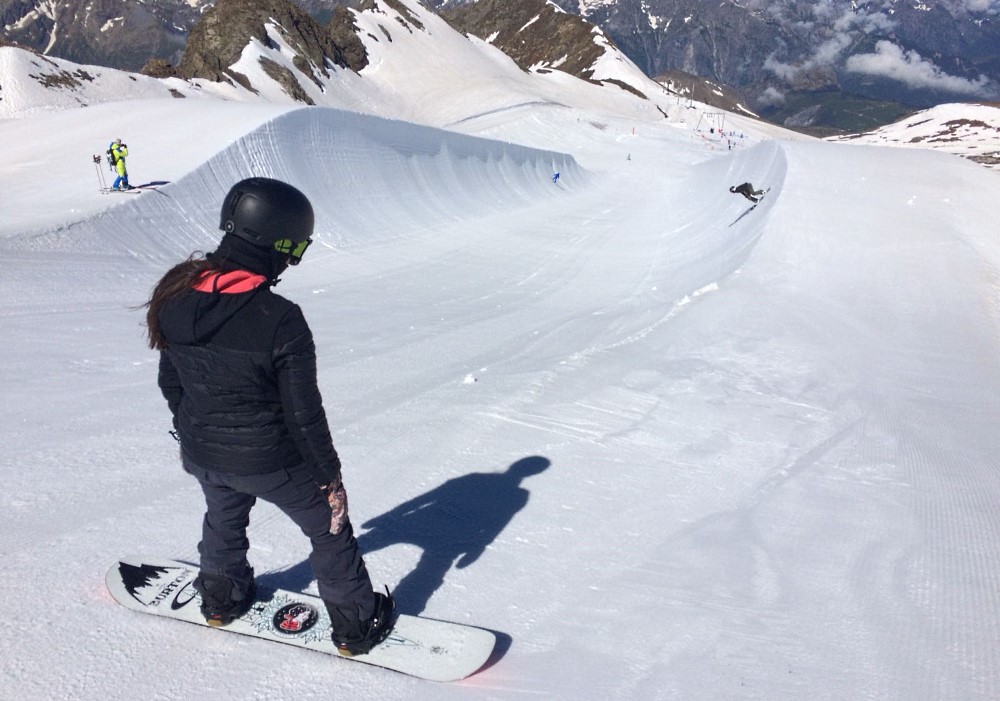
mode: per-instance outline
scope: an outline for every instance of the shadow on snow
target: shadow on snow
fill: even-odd
[[[363,554],[400,544],[416,545],[423,552],[415,568],[402,579],[393,592],[399,612],[417,616],[422,612],[453,566],[462,569],[474,563],[529,500],[529,491],[521,486],[522,481],[547,469],[551,463],[546,457],[532,456],[515,461],[504,473],[473,473],[457,477],[362,524],[366,532],[357,538]],[[308,559],[286,570],[257,577],[258,586],[304,591],[314,579]]]

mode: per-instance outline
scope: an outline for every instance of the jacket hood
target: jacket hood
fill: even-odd
[[[194,345],[208,342],[239,310],[252,301],[259,291],[269,289],[268,280],[264,275],[245,270],[237,270],[225,272],[210,272],[203,276],[190,293],[179,296],[166,302],[160,311],[158,319],[163,333],[171,342],[186,345]]]

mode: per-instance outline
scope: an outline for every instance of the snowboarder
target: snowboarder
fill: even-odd
[[[560,177],[560,173],[556,171],[552,177],[552,183],[557,184]]]
[[[765,192],[761,190],[755,190],[752,184],[748,182],[745,182],[738,186],[729,187],[729,192],[736,194],[741,194],[749,200],[755,203],[759,202],[760,198]]]
[[[121,138],[116,138],[110,146],[108,151],[110,163],[116,172],[117,176],[112,185],[112,189],[117,190],[127,190],[132,189],[128,181],[128,177],[125,159],[128,155],[128,150],[127,145],[123,143]]]
[[[333,445],[316,378],[316,356],[313,338],[300,307],[271,290],[288,266],[298,264],[311,241],[315,217],[310,202],[300,190],[281,181],[257,177],[237,182],[223,200],[219,228],[225,232],[216,250],[205,257],[193,256],[169,270],[155,287],[147,304],[148,345],[160,353],[158,383],[173,415],[174,432],[180,443],[182,468],[199,480],[207,505],[199,546],[200,570],[195,586],[202,596],[201,611],[210,625],[224,626],[247,612],[255,600],[254,572],[247,559],[249,514],[258,497],[274,504],[295,522],[312,543],[310,562],[332,622],[332,639],[344,655],[364,654],[387,637],[393,626],[393,596],[374,591],[349,520],[339,457]]]

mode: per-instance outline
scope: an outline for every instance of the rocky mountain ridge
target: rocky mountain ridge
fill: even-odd
[[[162,0],[155,3],[129,2],[121,0],[0,0],[0,38],[6,43],[85,65],[99,65],[137,71],[149,60],[157,57],[176,62],[184,50],[189,32],[210,2],[203,0]]]
[[[288,101],[367,110],[373,102],[369,90],[374,84],[380,98],[396,99],[404,110],[416,97],[406,85],[393,84],[390,76],[382,74],[386,57],[405,49],[409,61],[426,62],[453,79],[435,79],[442,88],[483,93],[487,102],[496,91],[490,84],[492,69],[482,76],[465,70],[465,60],[480,61],[482,54],[496,54],[486,65],[497,65],[501,79],[511,71],[531,77],[564,72],[599,90],[606,90],[646,102],[648,109],[660,109],[647,97],[668,98],[665,88],[646,76],[588,22],[559,11],[549,18],[553,31],[562,32],[559,25],[566,24],[567,42],[516,60],[504,54],[496,44],[461,33],[417,0],[367,0],[356,8],[336,7],[324,25],[291,0],[218,0],[192,29],[184,52],[176,63],[159,58],[147,62],[140,77],[132,74],[130,78],[152,94],[164,88],[177,97],[212,95],[239,100]],[[44,90],[58,91],[57,103],[87,104],[88,84],[113,84],[107,69],[34,54],[27,78]],[[23,97],[0,86],[0,115],[5,101],[11,114],[24,112],[9,100]],[[550,7],[541,0],[518,0],[527,7],[522,16]],[[435,61],[436,54],[460,55],[459,65],[438,66]],[[375,74],[364,70],[372,59],[380,68]],[[576,59],[566,62],[565,51],[572,51]]]
[[[1000,3],[996,0],[884,0],[876,3],[857,0],[728,0],[710,4],[699,0],[552,0],[567,12],[577,13],[601,27],[640,68],[653,77],[668,70],[681,70],[727,85],[747,97],[749,108],[766,118],[789,127],[831,132],[858,131],[890,122],[908,112],[944,102],[1000,99]]]
[[[441,8],[438,13],[455,28],[465,34],[479,37],[500,49],[514,60],[522,70],[561,70],[577,77],[596,82],[595,68],[606,49],[613,46],[600,29],[591,23],[576,16],[562,12],[554,5],[544,0],[519,0],[515,3],[504,0],[482,0],[478,2]]]
[[[294,54],[293,63],[299,71],[317,83],[321,77],[329,77],[329,67],[334,66],[359,71],[368,63],[365,48],[358,36],[353,17],[346,8],[337,7],[326,26],[322,25],[299,6],[287,0],[218,0],[204,14],[189,35],[185,51],[176,67],[162,59],[151,60],[143,67],[143,73],[155,77],[201,78],[212,81],[234,81],[248,89],[253,89],[250,80],[232,67],[239,59],[247,45],[255,40],[265,47],[274,48],[276,44],[267,31],[267,25],[272,24],[280,28],[282,40],[286,42]],[[289,70],[271,60],[263,64],[271,77],[285,86],[289,94],[305,103],[312,103]]]
[[[661,87],[680,99],[703,102],[727,111],[767,117],[786,126],[821,135],[864,132],[915,111],[903,104],[857,95],[832,62],[810,61],[782,64],[780,56],[791,56],[793,43],[787,36],[788,3],[723,2],[717,7],[687,0],[668,0],[681,16],[656,15],[649,4],[642,21],[665,31],[668,26],[681,24],[711,46],[715,63],[703,63],[698,47],[685,43],[683,66],[691,71],[668,69],[655,75]],[[295,99],[311,103],[304,81],[320,87],[334,66],[358,73],[368,64],[365,41],[391,41],[394,30],[422,31],[421,24],[400,0],[360,0],[352,5],[316,5],[322,0],[221,0],[207,7],[194,0],[185,6],[198,11],[181,52],[169,52],[173,44],[150,43],[141,68],[146,75],[229,82],[253,90],[252,80],[232,67],[249,42],[272,48],[282,41],[294,49],[294,70],[264,57],[259,65]],[[463,3],[453,0],[437,10],[454,28],[504,51],[526,72],[559,70],[596,84],[615,84],[617,77],[603,74],[601,66],[615,61],[637,67],[608,33],[574,13],[561,10],[566,0],[481,0]],[[908,26],[910,34],[918,34],[913,17],[913,4],[895,0],[880,6],[884,16],[868,5],[855,3],[849,21],[840,13],[845,0],[832,0],[828,11],[840,19],[840,36],[819,20],[816,3],[800,3],[797,41],[813,40],[813,53],[819,56],[823,36],[844,62],[857,58],[846,39],[863,24],[879,37],[878,30]],[[979,33],[970,32],[959,43],[976,49],[979,69],[993,70],[988,40],[997,23],[988,12],[977,24]],[[608,22],[626,9],[630,0],[573,3],[577,11]],[[957,40],[946,32],[921,38],[923,45],[935,47],[939,61],[946,51],[958,52]],[[355,21],[361,12],[386,17],[366,38]],[[776,43],[768,55],[740,47],[755,45],[758,32],[766,30]],[[104,24],[104,40],[130,25],[128,12]],[[979,83],[951,75],[954,87],[989,89],[994,83],[983,74]],[[733,84],[692,75],[699,71],[721,71],[733,76]],[[645,97],[656,87],[624,81],[617,86]],[[928,6],[924,13],[958,12],[955,2]],[[50,49],[58,48],[60,32],[50,26]],[[749,76],[761,76],[761,82],[733,88]],[[167,51],[150,60],[148,50],[166,46]],[[943,81],[947,74],[931,70],[928,79]],[[115,10],[114,1],[105,0],[97,9]],[[49,9],[70,6],[74,0],[48,5]],[[902,42],[903,33],[889,33],[892,40]],[[967,11],[963,16],[970,22],[978,15]],[[277,26],[277,36],[267,30],[268,23]],[[953,61],[947,64],[957,71],[963,64]],[[679,41],[681,35],[664,34]],[[735,37],[746,37],[742,46]],[[841,119],[849,112],[849,124]],[[32,24],[19,21],[22,29]]]
[[[692,0],[426,0],[462,32],[490,41],[525,67],[543,64],[573,73],[594,51],[588,30],[597,27],[603,40],[617,47],[647,75],[658,77],[681,73],[699,76],[735,95],[732,101],[771,121],[819,135],[863,131],[895,120],[914,110],[954,100],[1000,100],[1000,0],[883,0],[877,3],[854,0],[727,0],[715,4]],[[182,76],[222,70],[209,55],[184,54],[190,40],[203,44],[211,32],[229,60],[246,33],[225,40],[225,32],[201,26],[202,19],[220,16],[214,4],[241,17],[240,3],[199,0],[159,0],[154,4],[109,0],[0,0],[0,40],[83,64],[95,64],[163,75],[172,65]],[[307,28],[300,17],[312,61],[324,56],[336,64],[363,65],[348,13],[374,7],[372,0],[297,0],[298,15],[311,17],[321,29]]]
[[[265,48],[275,48],[278,41],[267,29],[272,25],[294,55],[293,64],[298,72],[322,88],[322,79],[330,77],[329,68],[335,66],[359,72],[368,64],[368,55],[355,18],[361,14],[384,17],[377,32],[367,32],[366,41],[393,41],[393,31],[422,32],[426,27],[401,0],[366,0],[355,9],[337,5],[325,26],[291,0],[217,0],[190,31],[187,46],[176,66],[159,58],[146,63],[142,72],[148,76],[235,82],[252,91],[251,81],[234,67],[248,43],[255,42]],[[644,99],[648,92],[664,89],[651,80],[620,80],[615,69],[603,69],[602,64],[625,64],[636,77],[644,75],[594,25],[543,0],[486,0],[439,15],[454,29],[467,36],[475,36],[504,52],[524,71],[540,73],[557,70],[597,85],[610,84]],[[291,70],[263,56],[259,61],[265,72],[297,100],[312,103]]]

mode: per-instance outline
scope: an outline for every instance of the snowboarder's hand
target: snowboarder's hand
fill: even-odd
[[[343,530],[348,518],[348,501],[346,491],[341,480],[335,485],[328,485],[322,488],[325,496],[331,508],[331,521],[330,534],[337,535]]]

